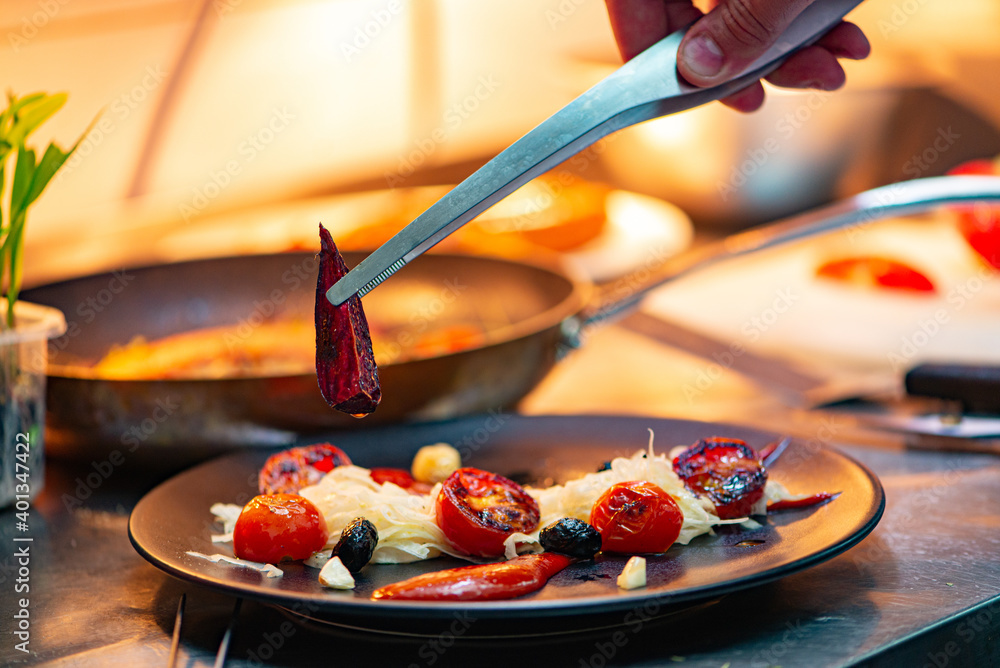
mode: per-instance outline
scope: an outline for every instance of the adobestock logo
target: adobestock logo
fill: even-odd
[[[13,51],[17,54],[22,47],[39,34],[40,30],[47,26],[50,22],[70,0],[39,0],[36,4],[39,9],[28,16],[23,16],[20,21],[20,29],[16,32],[12,31],[8,32],[8,40]]]

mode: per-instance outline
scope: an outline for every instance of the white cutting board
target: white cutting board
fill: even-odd
[[[700,272],[659,289],[643,305],[644,310],[678,322],[730,343],[734,352],[743,346],[756,353],[779,356],[833,371],[901,371],[922,361],[985,362],[1000,363],[1000,271],[990,268],[965,243],[947,212],[883,221],[742,258]],[[936,294],[911,294],[882,289],[862,289],[816,277],[816,268],[825,260],[868,253],[904,261],[925,273],[937,286]]]

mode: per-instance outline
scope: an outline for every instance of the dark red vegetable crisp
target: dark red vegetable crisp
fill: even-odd
[[[380,401],[381,393],[370,333],[360,298],[355,295],[339,306],[334,306],[326,297],[326,291],[349,271],[329,232],[320,224],[321,246],[315,308],[316,349],[316,370],[322,395],[333,408],[359,417],[373,412]]]

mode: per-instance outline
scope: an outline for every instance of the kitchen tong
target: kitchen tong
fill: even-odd
[[[678,49],[687,29],[673,33],[640,54],[550,117],[483,166],[370,255],[327,291],[326,296],[331,303],[338,306],[355,294],[362,297],[401,268],[516,189],[613,132],[644,121],[680,112],[726,97],[770,73],[795,51],[814,42],[840,21],[861,0],[818,0],[807,7],[790,25],[773,46],[743,71],[726,82],[710,88],[698,88],[683,80],[677,72]]]

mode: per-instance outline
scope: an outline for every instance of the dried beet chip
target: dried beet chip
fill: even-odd
[[[359,417],[373,412],[380,401],[381,393],[369,329],[360,298],[354,295],[340,306],[333,306],[326,297],[327,290],[348,271],[346,266],[329,232],[320,224],[321,246],[315,308],[316,348],[316,370],[322,395],[333,408]]]

